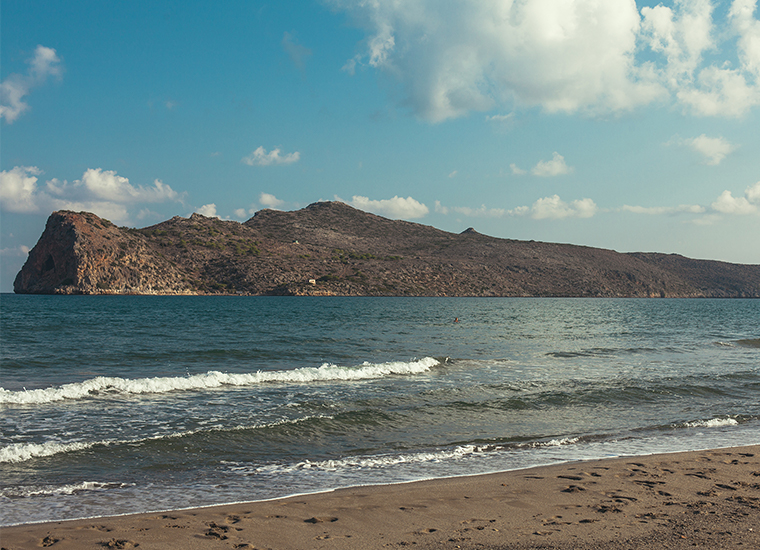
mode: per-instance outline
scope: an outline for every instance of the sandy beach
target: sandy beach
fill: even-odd
[[[617,550],[645,548],[760,548],[760,445],[745,447],[570,463],[508,472],[395,485],[352,488],[276,500],[168,512],[13,526],[0,530],[1,548],[10,550],[45,547],[57,549],[108,548],[175,549],[303,549],[472,548],[511,549],[533,548],[580,549],[613,548]]]

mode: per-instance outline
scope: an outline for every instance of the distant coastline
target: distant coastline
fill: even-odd
[[[121,228],[91,213],[62,211],[52,213],[44,231],[15,280],[14,292],[24,294],[212,295],[516,297],[752,298],[760,298],[760,266],[691,259],[679,255],[652,253],[623,253],[590,247],[495,238],[483,235],[471,228],[456,235],[429,226],[379,217],[338,202],[320,202],[294,212],[262,210],[244,224],[194,214],[189,218],[177,217],[143,229]]]

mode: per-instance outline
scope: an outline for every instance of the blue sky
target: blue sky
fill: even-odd
[[[297,209],[319,200],[340,200],[371,212],[458,232],[470,227],[492,236],[569,243],[627,251],[654,251],[742,263],[760,264],[760,14],[755,0],[650,2],[623,0],[477,0],[171,1],[131,2],[3,0],[0,6],[0,261],[0,291],[7,291],[54,209],[90,210],[120,225],[141,227],[197,212],[243,222],[261,208]]]

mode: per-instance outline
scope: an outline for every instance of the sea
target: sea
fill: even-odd
[[[724,299],[385,298],[188,296],[38,296],[3,294],[0,298],[2,340],[0,388],[0,525],[97,517],[267,499],[361,485],[394,483],[511,470],[571,461],[734,446],[760,443],[760,300]]]

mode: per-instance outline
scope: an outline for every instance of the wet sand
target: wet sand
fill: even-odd
[[[360,487],[276,500],[167,512],[7,527],[0,530],[0,547],[10,550],[34,548],[73,549],[131,548],[150,549],[391,549],[401,548],[436,549],[627,549],[760,548],[760,444],[747,447],[579,462],[502,473],[382,486]]]

